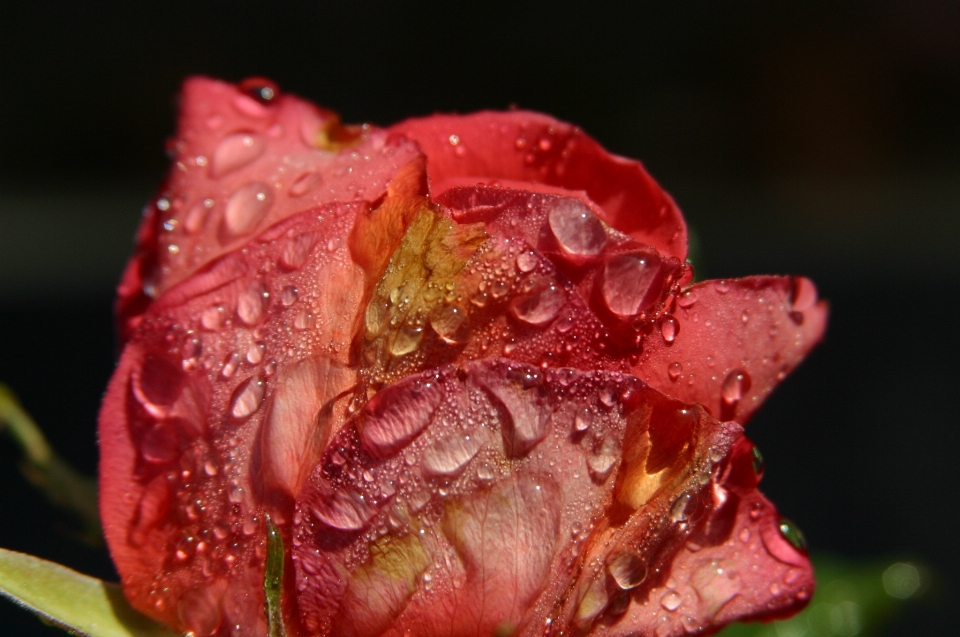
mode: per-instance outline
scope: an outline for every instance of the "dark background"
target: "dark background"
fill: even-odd
[[[715,278],[768,272],[810,274],[833,307],[827,339],[767,403],[748,429],[768,460],[764,488],[785,514],[797,520],[815,550],[862,558],[902,556],[923,561],[939,574],[928,594],[890,629],[892,635],[949,635],[960,623],[957,595],[960,549],[955,508],[958,501],[958,355],[960,351],[960,4],[953,2],[750,2],[503,5],[485,2],[454,10],[400,2],[317,2],[246,10],[235,4],[58,2],[5,3],[0,12],[0,378],[15,389],[65,458],[88,473],[96,467],[95,417],[115,357],[110,299],[143,205],[165,172],[164,139],[173,132],[175,95],[183,77],[199,72],[232,80],[266,74],[286,89],[340,111],[346,121],[387,124],[412,115],[520,105],[576,122],[614,152],[640,158],[683,208],[699,243],[698,275]],[[105,553],[73,541],[67,524],[18,475],[14,444],[0,437],[0,546],[35,553],[102,577],[114,576]],[[0,630],[6,635],[60,634],[0,601]]]

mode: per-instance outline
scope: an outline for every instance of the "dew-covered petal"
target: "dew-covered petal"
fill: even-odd
[[[571,193],[582,192],[601,208],[603,221],[638,240],[654,246],[664,254],[684,260],[686,253],[686,226],[676,205],[645,171],[641,163],[610,154],[578,128],[545,115],[523,111],[501,113],[488,111],[464,116],[442,115],[407,120],[391,127],[390,133],[417,141],[427,156],[432,195],[437,196],[452,185],[507,182],[524,190],[554,192],[559,188]]]
[[[207,264],[248,241],[251,235],[299,212],[336,202],[376,201],[386,193],[389,182],[420,154],[415,144],[399,141],[386,144],[383,133],[371,128],[348,149],[342,150],[330,137],[342,129],[336,115],[289,94],[278,94],[266,104],[257,103],[234,85],[198,76],[184,82],[178,130],[171,146],[174,164],[164,188],[148,206],[137,237],[137,252],[128,265],[119,289],[118,314],[124,336],[151,300]],[[311,187],[305,190],[303,175],[309,174]],[[240,107],[236,104],[253,104],[256,108]]]
[[[643,358],[633,372],[656,388],[683,401],[701,403],[717,418],[745,423],[778,383],[799,364],[824,335],[828,304],[816,300],[816,292],[809,280],[799,277],[756,276],[725,281],[713,280],[695,284],[679,296],[672,316],[678,325],[672,341],[664,338],[650,338],[645,341]]]

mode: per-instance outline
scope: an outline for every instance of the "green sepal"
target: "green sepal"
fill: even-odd
[[[285,555],[283,540],[279,530],[268,517],[267,522],[267,557],[264,577],[265,609],[269,633],[269,637],[285,637],[286,633],[283,622],[280,597],[282,591]]]
[[[40,616],[43,620],[75,634],[90,637],[173,637],[177,634],[135,610],[127,601],[118,585],[79,573],[61,565],[32,556],[0,548],[0,594]]]

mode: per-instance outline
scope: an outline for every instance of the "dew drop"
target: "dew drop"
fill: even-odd
[[[683,308],[688,308],[695,304],[698,299],[697,291],[692,290],[688,290],[683,293],[677,297],[677,305]]]
[[[724,403],[731,406],[739,402],[750,387],[750,378],[747,372],[737,369],[728,373],[721,386],[721,396]]]
[[[516,261],[517,267],[520,272],[529,273],[537,267],[539,260],[535,252],[528,250],[522,252],[517,256]]]
[[[360,436],[363,447],[369,454],[382,458],[391,455],[407,444],[427,427],[444,394],[438,382],[425,382],[422,377],[409,377],[400,383],[395,384],[375,395],[366,405],[362,414]]]
[[[166,422],[159,422],[147,429],[140,444],[140,451],[146,461],[156,463],[166,463],[177,457],[179,451],[176,431]]]
[[[667,590],[660,598],[660,605],[666,610],[672,612],[677,610],[682,605],[682,596],[675,591],[671,590]]]
[[[629,590],[638,586],[646,579],[647,571],[646,565],[637,554],[630,551],[623,551],[612,557],[607,563],[607,570],[619,587],[624,590]]]
[[[615,314],[626,317],[636,315],[649,309],[659,297],[663,287],[663,280],[660,257],[654,252],[638,254],[628,254],[615,256],[606,262],[603,273],[602,294],[607,307]]]
[[[493,469],[488,463],[482,463],[477,470],[477,476],[480,481],[484,482],[488,482],[492,481],[495,476]]]
[[[314,314],[307,308],[302,308],[297,314],[294,319],[294,328],[301,331],[311,329],[314,325]]]
[[[183,373],[180,368],[166,357],[147,355],[144,360],[139,370],[134,370],[131,374],[131,390],[137,400],[150,415],[156,418],[166,417],[170,409],[181,393],[183,384]]]
[[[227,355],[226,359],[224,360],[221,375],[225,378],[229,379],[234,375],[238,368],[240,363],[240,358],[238,354],[234,352]]]
[[[781,534],[793,547],[799,551],[806,551],[806,542],[804,536],[796,525],[791,521],[785,518],[780,521],[778,528]]]
[[[548,222],[551,230],[562,248],[569,254],[579,256],[594,256],[600,253],[607,240],[603,224],[596,214],[579,199],[566,197],[557,199],[552,203],[548,212]]]
[[[511,301],[510,306],[511,313],[519,320],[532,325],[539,326],[544,326],[556,317],[566,300],[563,290],[553,284],[544,288],[516,298]]]
[[[466,436],[459,434],[452,434],[435,442],[424,450],[422,458],[422,466],[426,475],[435,476],[453,477],[460,474],[468,463],[479,451],[481,444],[475,436]]]
[[[280,264],[288,270],[298,270],[305,264],[311,253],[315,245],[317,238],[314,233],[303,233],[287,241],[280,256]]]
[[[455,305],[443,305],[436,308],[430,313],[429,320],[430,326],[438,336],[446,342],[452,344],[459,343],[465,341],[467,336],[464,324],[466,317],[466,312],[461,308]]]
[[[673,503],[669,514],[672,521],[677,523],[686,521],[695,512],[697,505],[696,495],[689,491],[684,491]]]
[[[669,364],[667,369],[668,375],[671,381],[676,381],[682,373],[682,364],[678,362],[673,362]]]
[[[265,385],[263,381],[255,377],[251,377],[240,384],[234,392],[231,401],[231,414],[235,420],[245,420],[258,410],[263,400],[265,389]]]
[[[397,356],[402,356],[410,353],[416,351],[422,341],[423,333],[423,327],[417,325],[405,324],[397,331],[390,349],[392,355]]]
[[[265,305],[266,295],[264,290],[258,283],[239,294],[237,302],[237,315],[243,323],[249,326],[253,326],[259,324],[265,316]]]
[[[679,331],[679,323],[676,318],[669,316],[665,316],[660,323],[660,329],[661,335],[664,341],[669,344],[674,342]]]
[[[322,182],[322,178],[319,173],[310,171],[300,175],[293,183],[290,188],[290,194],[294,197],[300,197],[314,189]]]
[[[286,286],[281,292],[280,299],[283,306],[288,307],[294,304],[298,300],[299,294],[298,289],[294,286]]]
[[[265,343],[251,343],[248,347],[245,357],[247,362],[252,365],[256,365],[261,362],[265,351]]]
[[[260,135],[249,133],[236,133],[226,137],[217,145],[210,163],[210,173],[213,178],[218,178],[228,173],[248,165],[260,157],[266,149],[266,144]]]
[[[741,541],[745,543],[749,542],[751,535],[750,530],[745,527],[739,532],[738,536]]]
[[[575,432],[584,432],[591,426],[593,419],[593,413],[589,408],[584,407],[576,411],[574,418],[573,427]]]
[[[345,531],[357,531],[365,528],[376,514],[376,510],[357,492],[342,490],[335,490],[315,504],[309,508],[316,519],[333,528]]]
[[[223,223],[225,232],[231,236],[238,236],[253,230],[269,210],[273,203],[274,197],[269,187],[263,182],[255,181],[242,186],[230,196],[226,204]]]
[[[211,331],[216,331],[220,329],[222,325],[223,306],[219,305],[215,305],[207,308],[201,313],[200,322],[204,330]]]

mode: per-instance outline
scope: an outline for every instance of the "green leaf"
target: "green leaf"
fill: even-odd
[[[97,500],[97,489],[95,480],[76,471],[56,454],[37,425],[21,406],[12,390],[0,382],[0,430],[5,428],[23,451],[24,459],[21,469],[26,478],[36,487],[44,493],[50,502],[73,512],[85,527],[81,537],[87,542],[95,545],[102,544],[102,537]]]
[[[89,637],[171,637],[177,634],[141,614],[130,606],[118,585],[78,573],[61,565],[32,556],[0,548],[0,593],[19,605],[38,614],[47,621],[74,633]]]
[[[816,592],[805,610],[789,619],[768,623],[747,623],[733,624],[721,632],[722,637],[861,637],[880,634],[907,601],[917,597],[924,592],[928,575],[923,567],[910,562],[889,560],[865,562],[820,555],[813,558],[817,582]]]

